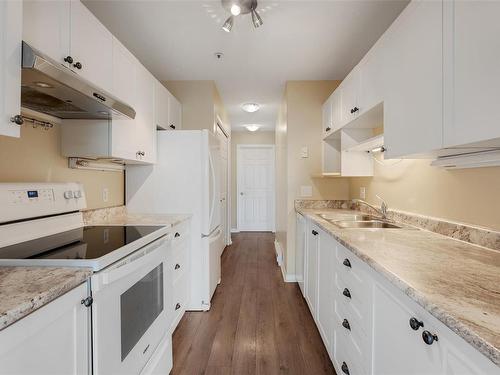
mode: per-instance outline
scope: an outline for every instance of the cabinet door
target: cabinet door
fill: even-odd
[[[341,88],[337,88],[332,95],[332,109],[331,120],[332,130],[334,131],[339,129],[342,125],[342,92]]]
[[[452,96],[452,114],[445,123],[444,142],[445,147],[462,145],[500,137],[500,112],[498,108],[498,98],[500,98],[500,67],[498,63],[500,59],[500,44],[498,40],[500,33],[500,23],[498,19],[500,12],[500,1],[470,1],[458,0],[451,2],[445,2],[446,7],[455,7],[445,14],[445,28],[451,27],[454,32],[450,40],[445,38],[445,45],[452,56],[445,68],[454,73],[451,78],[451,85],[445,93],[445,97]]]
[[[332,344],[334,317],[334,272],[335,242],[331,236],[324,231],[320,231],[320,240],[318,254],[318,327],[327,351],[332,355]]]
[[[359,77],[359,71],[358,67],[355,67],[344,80],[341,85],[341,99],[342,117],[341,122],[342,126],[347,124],[354,119],[359,115],[360,109],[358,103]]]
[[[155,81],[155,115],[156,119],[155,120],[157,128],[160,128],[166,130],[170,130],[169,123],[169,92],[159,81]]]
[[[182,116],[182,108],[180,103],[172,94],[167,91],[168,95],[168,124],[169,128],[174,130],[178,130],[182,128],[182,122],[181,124]]]
[[[108,92],[112,92],[113,80],[112,64],[113,60],[112,52],[113,50],[113,36],[85,6],[79,1],[71,1],[71,33],[70,53],[74,60],[72,69],[86,79]],[[75,66],[78,62],[82,65],[81,70]]]
[[[33,0],[28,1],[23,1],[23,40],[39,51],[65,66],[69,66],[64,60],[70,53],[70,1],[66,0],[47,1]]]
[[[136,142],[137,148],[136,152],[141,152],[137,160],[148,163],[153,163],[156,159],[156,148],[155,144],[156,138],[156,132],[154,108],[155,90],[155,79],[140,63],[137,67],[137,84],[136,117],[135,121],[136,133]]]
[[[20,126],[13,122],[12,117],[20,114],[20,105],[21,99],[20,95],[21,83],[21,52],[22,30],[22,2],[14,0],[0,1],[0,135],[20,137]]]
[[[113,94],[131,106],[137,111],[136,104],[136,67],[138,63],[134,56],[115,38],[113,38]],[[132,160],[136,159],[136,153],[138,149],[136,134],[136,121],[132,119],[116,119],[111,122],[111,145],[112,149],[111,156],[118,158],[122,158],[126,160]]]
[[[402,299],[406,297],[401,294],[395,295],[384,287],[377,284],[374,291],[373,360],[373,374],[377,375],[424,374],[439,374],[443,372],[443,350],[440,341],[436,341],[431,345],[427,345],[422,338],[423,329],[436,333],[432,326],[425,320],[424,327],[414,331],[409,324],[409,320],[413,317],[422,320],[422,316],[417,315]]]
[[[69,375],[74,374],[85,375],[90,374],[90,340],[89,309],[80,302],[88,296],[86,282],[3,330],[0,336],[0,353],[1,373],[13,375],[52,374]]]
[[[306,293],[305,298],[308,303],[312,316],[316,321],[317,313],[317,304],[318,282],[318,257],[319,235],[319,228],[312,224],[309,229],[310,229],[307,235],[306,261],[306,265],[307,269],[306,274],[306,281],[305,285]]]
[[[322,110],[323,130],[322,128],[323,134],[323,138],[327,136],[333,129],[332,116],[333,98],[333,94],[332,94],[323,105]]]
[[[442,1],[429,1],[417,0],[411,2],[403,11],[387,32],[386,40],[384,41],[387,66],[389,73],[387,82],[386,99],[384,103],[384,139],[387,150],[386,158],[406,156],[425,153],[442,147],[443,119],[443,90],[442,5]]]

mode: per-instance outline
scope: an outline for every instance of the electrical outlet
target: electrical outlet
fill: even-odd
[[[102,198],[103,202],[108,202],[109,198],[109,189],[107,188],[103,188],[102,193]]]
[[[360,199],[366,199],[366,188],[364,187],[360,187]]]

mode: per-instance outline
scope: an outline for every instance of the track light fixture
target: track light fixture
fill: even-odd
[[[255,28],[257,28],[263,25],[263,21],[257,11],[257,0],[221,0],[222,6],[232,15],[223,23],[222,29],[227,32],[231,31],[234,24],[234,17],[241,15],[247,14],[251,14],[252,23]]]

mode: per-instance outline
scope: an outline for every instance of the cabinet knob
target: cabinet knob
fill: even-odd
[[[170,126],[170,128],[175,130],[176,129],[175,125],[171,124],[170,124],[169,128]]]
[[[178,264],[176,264],[174,268],[176,270],[180,268],[180,265]]]
[[[431,345],[435,342],[433,341],[438,341],[438,336],[426,330],[422,332],[422,336],[423,340],[427,345]]]
[[[352,268],[351,264],[349,260],[350,259],[345,258],[343,262],[343,265],[349,268]]]
[[[353,114],[357,112],[358,110],[359,112],[359,108],[357,107],[355,107],[351,109],[351,114]]]
[[[350,325],[347,319],[343,319],[342,326],[346,329],[351,330]]]
[[[72,66],[80,70],[81,68],[82,70],[82,64],[79,62],[77,62]]]
[[[68,56],[64,58],[64,61],[70,64],[72,64],[74,60],[73,59],[71,56]]]
[[[180,237],[180,236],[179,232],[176,232],[174,236],[175,238]]]
[[[10,120],[11,122],[16,124],[18,125],[22,125],[24,122],[24,120],[22,116],[20,115],[16,115],[10,118]]]
[[[344,288],[343,293],[344,296],[350,298],[351,298],[351,294],[349,290],[346,288]]]
[[[318,235],[318,232],[314,230],[312,230],[312,234],[315,236]]]
[[[178,302],[175,307],[175,310],[177,310],[181,308],[181,306]]]
[[[331,129],[332,128],[328,127],[324,130],[326,130],[326,132],[330,131]]]
[[[92,296],[90,296],[86,297],[87,298],[81,300],[81,304],[85,306],[85,307],[89,307],[93,304],[93,300]]]
[[[418,320],[417,318],[413,317],[411,319],[410,317],[409,323],[411,328],[416,331],[417,330],[421,327],[424,327],[424,323],[423,322]]]
[[[350,374],[349,371],[347,364],[344,361],[341,366],[341,369],[344,374],[348,375]]]

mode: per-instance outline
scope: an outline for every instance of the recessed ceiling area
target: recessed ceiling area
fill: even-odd
[[[94,1],[86,0],[85,4],[108,28],[159,80],[215,80],[227,110],[233,131],[245,130],[244,126],[248,124],[261,124],[260,130],[273,130],[286,80],[310,80],[343,79],[395,19],[407,4],[408,0],[322,1],[259,1],[257,10],[265,23],[257,29],[253,26],[250,15],[235,16],[234,26],[229,34],[220,28],[230,14],[222,6],[220,1],[124,1],[106,0]],[[260,105],[260,110],[253,113],[243,112],[241,104],[254,101]],[[219,52],[224,53],[220,59],[214,55]]]

